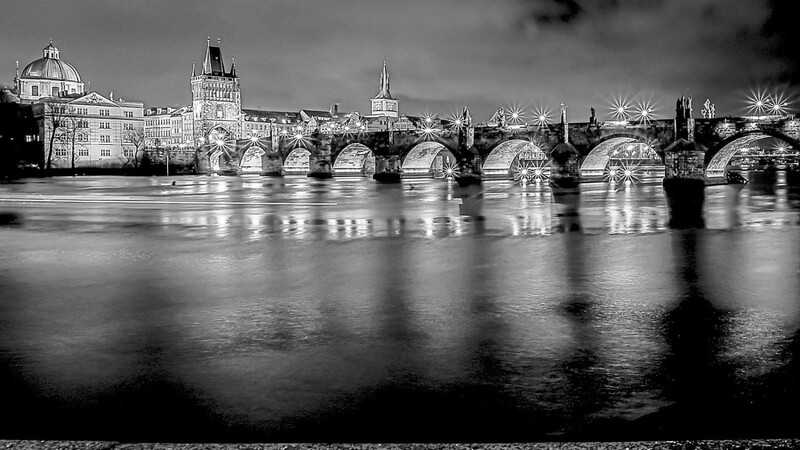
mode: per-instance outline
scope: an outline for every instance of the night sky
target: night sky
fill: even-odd
[[[386,59],[390,70],[393,95],[400,100],[401,114],[436,113],[444,117],[468,105],[477,121],[485,121],[499,107],[549,108],[555,120],[559,102],[568,103],[571,121],[587,121],[590,106],[596,107],[600,119],[610,119],[611,97],[627,97],[630,102],[653,101],[657,107],[656,116],[673,117],[676,96],[693,94],[696,118],[706,97],[716,103],[718,116],[744,114],[747,94],[756,89],[792,94],[800,84],[800,73],[789,42],[792,1],[774,2],[751,0],[585,0],[471,0],[201,1],[189,0],[53,1],[3,0],[0,55],[0,85],[13,83],[15,61],[19,59],[21,68],[38,57],[51,36],[63,59],[75,66],[92,90],[155,106],[188,104],[190,97],[188,78],[194,61],[202,63],[207,37],[221,38],[226,65],[233,56],[242,83],[243,107],[281,110],[326,109],[336,101],[342,110],[368,112],[368,99],[377,93],[381,62]]]

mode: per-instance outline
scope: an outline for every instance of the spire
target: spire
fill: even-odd
[[[207,37],[207,49],[203,64],[201,75],[227,76],[224,67],[224,63],[222,59],[221,50],[219,46],[211,47],[210,44],[210,37]]]
[[[196,62],[193,62],[192,69],[192,75],[190,76],[195,77],[196,75]]]
[[[470,113],[467,107],[464,107],[464,109],[462,113],[462,124],[467,127],[470,127],[472,124],[472,118]]]
[[[16,64],[16,72],[15,79],[18,79],[19,77],[19,62],[17,59]]]
[[[229,75],[232,77],[236,77],[235,58],[234,56],[232,59],[231,71]]]
[[[374,98],[392,99],[390,92],[390,83],[388,71],[385,60],[384,59],[380,80],[380,89],[378,95]]]
[[[211,66],[210,47],[210,37],[207,37],[207,49],[202,68],[202,74],[208,74],[210,71]]]

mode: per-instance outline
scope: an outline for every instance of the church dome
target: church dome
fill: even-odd
[[[63,81],[81,82],[80,76],[77,70],[70,64],[60,59],[59,54],[59,50],[51,43],[43,49],[43,57],[32,62],[25,67],[21,74],[21,78],[33,78]]]

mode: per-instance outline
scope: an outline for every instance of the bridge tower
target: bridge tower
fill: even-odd
[[[390,82],[388,70],[386,65],[386,61],[384,61],[380,79],[380,85],[379,92],[371,101],[371,115],[376,116],[382,116],[397,119],[399,115],[398,111],[399,103],[397,99],[393,98],[390,92]]]
[[[692,117],[692,98],[690,95],[688,98],[682,95],[676,102],[675,135],[676,140],[681,139],[685,139],[690,142],[694,140],[695,121]]]
[[[196,140],[206,140],[212,131],[218,132],[221,140],[236,139],[241,138],[241,108],[240,81],[236,73],[234,61],[230,68],[230,72],[226,70],[220,46],[210,46],[210,37],[207,41],[207,48],[200,74],[196,73],[193,65],[191,80],[192,103],[194,114],[194,136]]]

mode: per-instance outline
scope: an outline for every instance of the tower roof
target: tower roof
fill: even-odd
[[[43,50],[43,57],[32,62],[25,67],[21,74],[21,78],[38,78],[62,81],[82,82],[80,76],[76,69],[70,64],[60,59],[60,52],[51,42]]]
[[[390,83],[388,71],[386,64],[386,61],[384,61],[380,79],[380,89],[378,93],[375,98],[378,99],[393,99],[390,92]]]
[[[210,46],[210,37],[207,41],[207,49],[201,72],[202,75],[206,75],[230,77],[235,77],[235,70],[228,74],[225,70],[225,67],[221,52],[221,48],[218,46]]]

